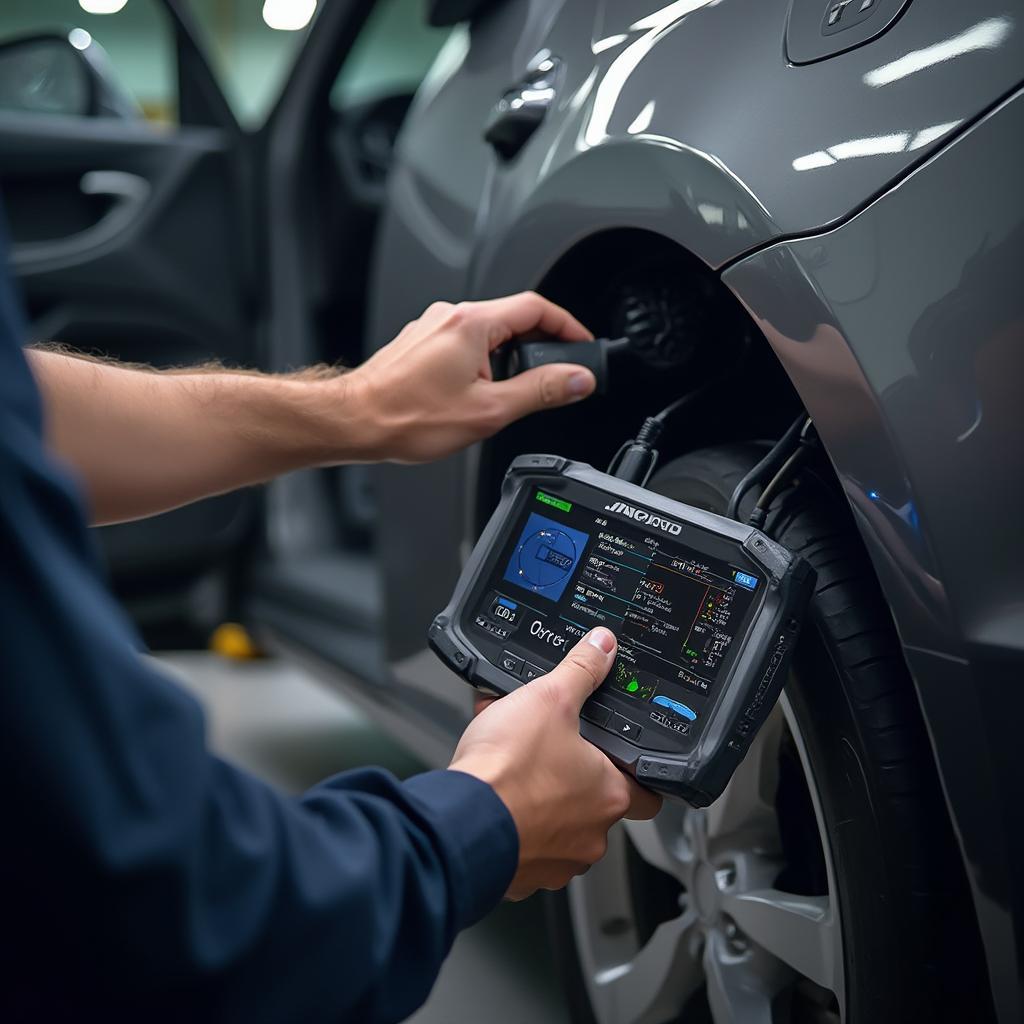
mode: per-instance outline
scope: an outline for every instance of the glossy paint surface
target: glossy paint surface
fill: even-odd
[[[487,296],[536,286],[549,268],[582,240],[610,227],[645,228],[679,244],[716,269],[753,311],[819,427],[844,486],[895,618],[915,678],[972,880],[1002,1020],[1020,1021],[1022,893],[1012,870],[1024,857],[1013,809],[1024,803],[1024,774],[1011,759],[1018,745],[1011,724],[1024,719],[1023,531],[1017,529],[1024,487],[1024,426],[1019,395],[1024,378],[1020,268],[1024,266],[1021,103],[999,107],[1024,78],[1024,16],[1009,0],[914,0],[884,33],[851,51],[798,68],[785,60],[786,0],[560,0],[511,0],[450,47],[424,88],[403,134],[378,252],[371,343],[381,345],[433,300]],[[477,453],[441,466],[381,470],[381,527],[428,560],[433,570],[418,593],[409,592],[407,565],[384,554],[389,654],[397,678],[455,703],[418,637],[448,597],[466,545]],[[495,102],[543,49],[562,59],[563,76],[550,114],[515,159],[501,164],[482,141],[481,131]],[[429,496],[429,512],[412,525],[406,512]]]
[[[488,296],[535,286],[553,263],[582,238],[612,227],[647,228],[672,239],[716,267],[780,236],[813,230],[847,215],[1014,85],[1024,64],[1024,34],[1013,9],[1003,0],[964,5],[948,0],[918,1],[879,39],[839,56],[801,69],[787,65],[784,52],[787,0],[680,0],[665,5],[641,0],[510,0],[476,25],[456,30],[423,87],[403,133],[376,255],[375,289],[370,312],[370,346],[382,345],[434,300]],[[517,159],[502,165],[481,136],[496,101],[545,48],[562,58],[564,73],[554,108]],[[460,540],[466,495],[439,469],[435,519],[414,542],[454,547]],[[409,474],[384,469],[385,527],[398,530],[401,504],[421,493]],[[415,623],[445,595],[455,577],[439,571],[415,609],[397,574],[390,590]],[[388,641],[409,655],[407,633],[396,628]]]
[[[1024,783],[1016,724],[1024,719],[1024,537],[1019,515],[1024,503],[1024,299],[1024,206],[1019,173],[1024,151],[1024,93],[1018,95],[846,225],[829,233],[773,247],[734,266],[724,279],[743,300],[791,376],[836,466],[905,645],[953,816],[968,863],[1002,1020],[1022,1019],[1020,968],[1024,894],[1018,867],[1024,860],[1024,836],[1016,809],[1024,805]]]

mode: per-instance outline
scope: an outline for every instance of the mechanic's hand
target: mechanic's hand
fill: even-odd
[[[557,890],[604,855],[609,827],[624,816],[637,819],[652,818],[661,807],[661,797],[642,788],[615,767],[606,756],[579,735],[579,714],[582,704],[601,683],[612,665],[617,640],[609,630],[599,626],[582,639],[554,670],[485,707],[464,732],[450,767],[487,781],[506,804],[518,828],[520,843],[519,867],[506,896],[520,900],[540,888]]]
[[[565,310],[532,292],[487,301],[433,304],[393,340],[345,378],[346,386],[352,388],[360,413],[366,416],[368,458],[409,462],[426,461],[441,457],[492,434],[528,413],[585,399],[596,387],[592,371],[574,364],[555,364],[532,369],[506,381],[494,382],[488,357],[495,349],[513,337],[536,331],[568,341],[586,342],[593,336]]]

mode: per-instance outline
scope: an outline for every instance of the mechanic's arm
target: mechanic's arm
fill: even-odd
[[[456,932],[482,916],[506,891],[515,898],[539,887],[557,887],[603,854],[606,831],[621,814],[653,815],[659,804],[578,735],[578,711],[613,662],[614,636],[598,628],[553,672],[488,708],[467,729],[450,770],[424,774],[402,783],[380,770],[355,771],[328,780],[299,799],[290,799],[207,752],[202,713],[194,700],[135,654],[136,637],[103,585],[75,489],[47,456],[36,431],[35,402],[0,404],[0,775],[4,781],[5,927],[17,939],[5,958],[11,978],[52,964],[52,982],[38,1000],[48,1008],[59,1002],[69,1016],[151,1020],[391,1022],[403,1019],[426,998]]]
[[[320,369],[289,375],[266,375],[223,370],[159,371],[126,367],[43,350],[29,351],[30,363],[45,399],[49,442],[81,477],[96,524],[139,518],[308,466],[386,460],[417,462],[442,457],[488,435],[525,414],[587,397],[596,385],[591,371],[570,364],[537,368],[503,383],[491,380],[489,353],[511,338],[534,330],[570,341],[588,341],[590,333],[563,309],[530,292],[489,301],[457,304],[436,303],[360,367],[349,373]]]

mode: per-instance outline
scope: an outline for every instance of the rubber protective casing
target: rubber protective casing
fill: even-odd
[[[699,807],[714,802],[724,788],[774,706],[784,684],[793,648],[817,578],[809,564],[750,526],[681,503],[599,472],[587,464],[536,453],[515,458],[506,475],[499,503],[463,569],[449,605],[434,619],[428,634],[429,645],[446,664],[475,687],[503,695],[525,683],[486,660],[461,625],[471,593],[513,528],[521,496],[530,488],[550,486],[553,477],[570,478],[606,494],[732,541],[765,574],[766,584],[761,603],[744,634],[733,642],[741,645],[728,670],[718,681],[695,746],[686,756],[673,756],[663,751],[649,751],[581,718],[581,735],[604,751],[614,762],[646,786]]]

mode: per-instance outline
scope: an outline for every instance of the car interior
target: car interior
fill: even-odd
[[[370,258],[391,152],[414,93],[450,28],[428,24],[417,0],[330,5],[302,41],[262,122],[254,125],[233,108],[203,23],[192,5],[149,0],[131,11],[162,42],[174,86],[166,109],[149,118],[125,87],[101,37],[28,4],[9,19],[26,25],[0,41],[0,137],[6,153],[0,180],[9,213],[15,265],[28,307],[33,341],[65,345],[81,352],[160,367],[210,363],[284,371],[321,363],[351,367],[361,361]],[[373,508],[365,468],[314,471],[276,485],[266,498],[254,490],[216,497],[147,521],[107,526],[99,534],[112,582],[153,646],[202,642],[214,623],[232,615],[255,553],[267,545],[270,558],[256,559],[266,605],[319,610],[329,621],[350,625],[360,641],[352,657],[365,664],[365,638],[374,632],[378,601],[371,561]],[[269,510],[270,540],[259,526]],[[162,253],[174,256],[173,273]]]

